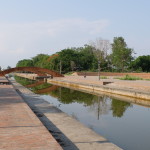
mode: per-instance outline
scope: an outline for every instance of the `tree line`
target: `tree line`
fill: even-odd
[[[150,72],[150,55],[144,56],[140,56],[137,58],[133,58],[134,50],[130,48],[129,49],[123,37],[115,37],[112,44],[108,40],[98,39],[94,42],[90,42],[90,43],[85,45],[82,47],[75,47],[64,49],[52,55],[44,54],[39,54],[36,56],[30,59],[25,59],[18,61],[16,67],[25,67],[29,66],[46,68],[49,69],[57,71],[62,71],[62,73],[66,73],[72,71],[98,71],[98,65],[100,65],[100,67],[101,71],[126,72],[136,71],[145,72]]]

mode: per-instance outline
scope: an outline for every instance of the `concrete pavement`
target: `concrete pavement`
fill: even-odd
[[[41,122],[31,110],[28,106],[23,100],[17,93],[13,87],[12,85],[0,85],[0,150],[59,150],[63,149],[60,146],[44,126]],[[0,80],[2,80],[1,76]]]
[[[97,92],[95,93],[102,92],[116,94],[120,95],[127,96],[134,98],[142,99],[146,100],[150,100],[150,81],[142,80],[137,80],[135,81],[114,79],[110,77],[107,79],[102,79],[99,81],[97,76],[88,76],[85,78],[82,76],[65,76],[64,78],[60,78],[48,79],[48,82],[54,84],[67,87],[73,87],[77,89],[83,89],[88,91]],[[104,82],[109,83],[104,85]]]

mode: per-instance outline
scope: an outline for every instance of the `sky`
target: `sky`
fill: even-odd
[[[108,40],[112,43],[114,37],[122,36],[125,40],[129,48],[133,48],[136,53],[136,57],[143,55],[150,55],[150,8],[150,0],[0,0],[0,66],[5,70],[8,66],[15,67],[18,61],[24,59],[30,59],[38,54],[46,54],[50,55],[54,53],[62,50],[66,48],[77,47],[81,47],[90,42],[88,41],[96,41],[97,38]]]

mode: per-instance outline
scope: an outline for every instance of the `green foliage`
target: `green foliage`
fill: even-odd
[[[144,80],[142,78],[133,76],[127,75],[126,76],[122,78],[118,78],[118,79],[123,80]]]
[[[83,69],[81,70],[93,70],[93,71],[97,69],[97,65],[98,65],[97,63],[98,61],[94,54],[91,46],[87,45],[86,44],[84,48],[79,48],[78,51],[79,55],[78,59],[79,57],[78,62],[78,63]]]
[[[45,54],[38,54],[38,55],[32,58],[33,64],[33,66],[38,67],[45,68],[49,68],[49,62],[48,61],[49,55]]]
[[[148,56],[140,56],[132,62],[130,68],[132,68],[133,69],[134,67],[134,70],[138,71],[149,72],[150,72],[150,55],[146,55]]]
[[[78,68],[80,70],[95,70],[97,67],[97,61],[94,55],[91,47],[87,45],[84,47],[77,48],[65,49],[60,52],[59,53],[59,59],[61,60],[62,64],[62,69],[64,72],[68,72],[72,71],[76,68]]]
[[[18,61],[18,62],[16,66],[17,67],[30,67],[34,66],[33,63],[33,61],[29,59],[25,59]]]
[[[108,77],[104,76],[100,76],[100,79],[108,79]]]
[[[62,64],[62,69],[65,73],[66,72],[72,71],[71,65],[71,61],[74,61],[76,65],[77,62],[78,64],[77,59],[79,57],[77,52],[75,50],[71,49],[65,49],[60,52],[59,53],[59,59],[61,60]]]
[[[68,72],[64,75],[68,75],[68,76],[73,74],[75,72]]]
[[[60,60],[58,54],[56,55],[55,53],[53,56],[52,54],[49,58],[51,59],[48,59],[49,69],[57,71],[59,71],[60,67]]]
[[[128,67],[131,62],[133,58],[132,56],[133,50],[127,47],[127,45],[123,38],[124,37],[115,37],[112,45],[112,52],[111,57],[113,65],[119,70],[120,68],[123,72],[127,66]]]
[[[85,47],[73,48],[69,49],[65,49],[55,54],[50,56],[45,54],[39,54],[31,59],[26,60],[22,60],[17,63],[17,67],[33,66],[38,67],[45,68],[57,71],[59,71],[60,67],[60,62],[61,60],[61,64],[63,73],[69,72],[75,70],[73,69],[78,68],[84,70],[90,70],[95,71],[97,68],[97,60],[94,55],[91,46],[86,45]]]

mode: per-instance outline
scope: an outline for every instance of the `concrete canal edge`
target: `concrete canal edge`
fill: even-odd
[[[24,87],[18,83],[14,80],[10,80],[16,90],[37,116],[46,127],[49,131],[59,143],[62,147],[65,150],[78,150],[76,149],[85,150],[101,150],[99,149],[106,150],[121,150],[121,148],[120,148],[103,137],[99,135],[92,130],[88,128],[82,124],[78,121],[71,117],[54,106],[43,99],[38,95],[35,94],[28,89]]]
[[[131,89],[129,91],[129,89],[113,87],[109,87],[109,85],[96,85],[92,84],[80,83],[68,81],[62,81],[58,79],[48,79],[47,82],[52,84],[56,84],[62,86],[69,87],[67,88],[71,87],[75,87],[73,88],[84,90],[88,92],[88,91],[92,91],[96,93],[100,92],[100,91],[102,92],[114,94],[125,96],[126,96],[139,99],[146,100],[150,100],[150,93],[141,91],[139,91]]]

